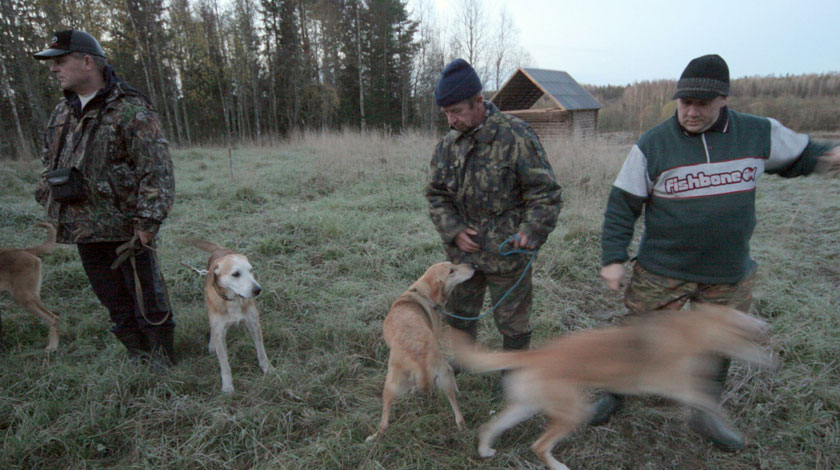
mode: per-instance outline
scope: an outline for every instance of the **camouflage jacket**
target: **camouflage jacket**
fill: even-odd
[[[75,93],[65,92],[65,99],[54,109],[45,132],[41,157],[44,170],[35,195],[39,203],[47,209],[48,217],[57,225],[59,243],[78,243],[128,240],[136,230],[156,233],[169,211],[174,201],[174,183],[173,166],[167,142],[162,135],[160,122],[149,101],[141,94],[120,80],[109,66],[105,70],[106,84],[82,111],[80,101]],[[60,204],[52,199],[50,188],[43,175],[52,169],[76,167],[83,173],[86,201]]]
[[[437,146],[431,162],[426,197],[429,203],[430,216],[444,243],[450,261],[472,263],[486,273],[502,273],[520,269],[527,261],[527,257],[521,254],[506,256],[499,255],[499,245],[512,235],[523,231],[539,248],[554,228],[561,206],[561,191],[538,137],[524,121],[501,112],[492,103],[484,102],[488,110],[482,126],[467,134],[452,129]],[[480,252],[471,254],[461,251],[454,243],[455,236],[467,227],[475,229],[479,234],[473,238],[482,248]]]

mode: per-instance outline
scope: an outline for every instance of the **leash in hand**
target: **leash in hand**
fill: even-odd
[[[505,251],[505,246],[515,240],[519,242],[519,234],[514,234],[499,245],[499,254],[503,256],[508,256],[516,254],[521,254],[529,256],[529,259],[519,278],[516,282],[492,307],[482,314],[476,317],[465,317],[445,311],[442,307],[437,308],[441,313],[452,318],[469,321],[477,321],[485,317],[494,311],[505,299],[520,283],[530,269],[538,251],[537,249],[529,250],[531,249],[513,248]]]

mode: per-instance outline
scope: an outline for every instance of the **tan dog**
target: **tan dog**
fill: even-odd
[[[260,367],[266,374],[273,370],[264,348],[263,339],[258,310],[254,299],[263,291],[253,276],[251,265],[246,256],[234,252],[211,242],[199,239],[188,239],[187,242],[211,254],[207,264],[207,274],[205,280],[205,299],[208,311],[210,330],[209,352],[216,352],[220,365],[222,380],[222,392],[229,393],[234,391],[225,338],[228,328],[232,325],[244,321],[254,343]]]
[[[419,389],[429,394],[433,384],[446,395],[454,413],[458,429],[464,428],[464,421],[456,400],[457,387],[451,366],[444,357],[439,344],[442,326],[438,308],[443,305],[454,287],[472,277],[474,269],[469,265],[444,262],[433,265],[393,303],[383,323],[384,338],[390,349],[386,378],[383,390],[383,412],[378,431],[365,440],[370,442],[382,435],[387,429],[392,400],[413,389]]]
[[[721,355],[754,363],[771,364],[770,355],[760,349],[755,342],[768,328],[763,321],[726,307],[707,304],[689,312],[668,312],[656,313],[627,325],[579,332],[562,337],[541,348],[529,351],[492,353],[477,350],[468,337],[456,336],[453,343],[457,360],[473,370],[484,371],[510,369],[505,382],[507,407],[480,431],[478,451],[481,457],[488,458],[496,454],[491,444],[502,432],[540,412],[549,416],[548,428],[530,448],[553,470],[569,470],[566,466],[554,459],[550,452],[556,443],[590,418],[591,408],[585,390],[589,388],[603,389],[622,394],[654,394],[667,397],[725,418],[725,414],[714,397],[712,379]]]
[[[56,247],[56,229],[50,224],[41,222],[35,225],[45,228],[48,233],[48,240],[39,246],[18,249],[6,248],[0,248],[0,291],[9,291],[15,301],[26,310],[42,319],[49,327],[47,351],[53,351],[57,349],[59,343],[58,328],[59,317],[44,306],[40,298],[40,292],[42,271],[39,256],[52,250]]]

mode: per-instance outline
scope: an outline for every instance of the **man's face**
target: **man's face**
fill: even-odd
[[[703,100],[692,98],[679,98],[677,101],[677,112],[679,123],[688,131],[694,133],[700,133],[709,129],[717,120],[721,110],[726,104],[726,97],[719,96],[710,100]]]
[[[472,98],[470,99],[461,101],[448,106],[441,107],[442,112],[446,115],[450,126],[463,133],[468,132],[480,125],[483,120],[485,110],[483,105],[481,105],[481,98]]]
[[[84,57],[78,57],[72,53],[53,58],[50,70],[55,76],[63,90],[76,92],[80,92],[90,81],[92,61]]]

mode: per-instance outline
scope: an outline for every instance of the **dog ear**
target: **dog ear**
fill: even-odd
[[[444,281],[440,279],[438,279],[431,283],[430,284],[430,291],[429,298],[439,303],[442,300]]]
[[[212,277],[212,286],[215,291],[218,295],[224,299],[228,298],[227,297],[222,286],[219,285],[219,277],[220,267],[217,261],[211,267],[209,275],[213,276]]]

